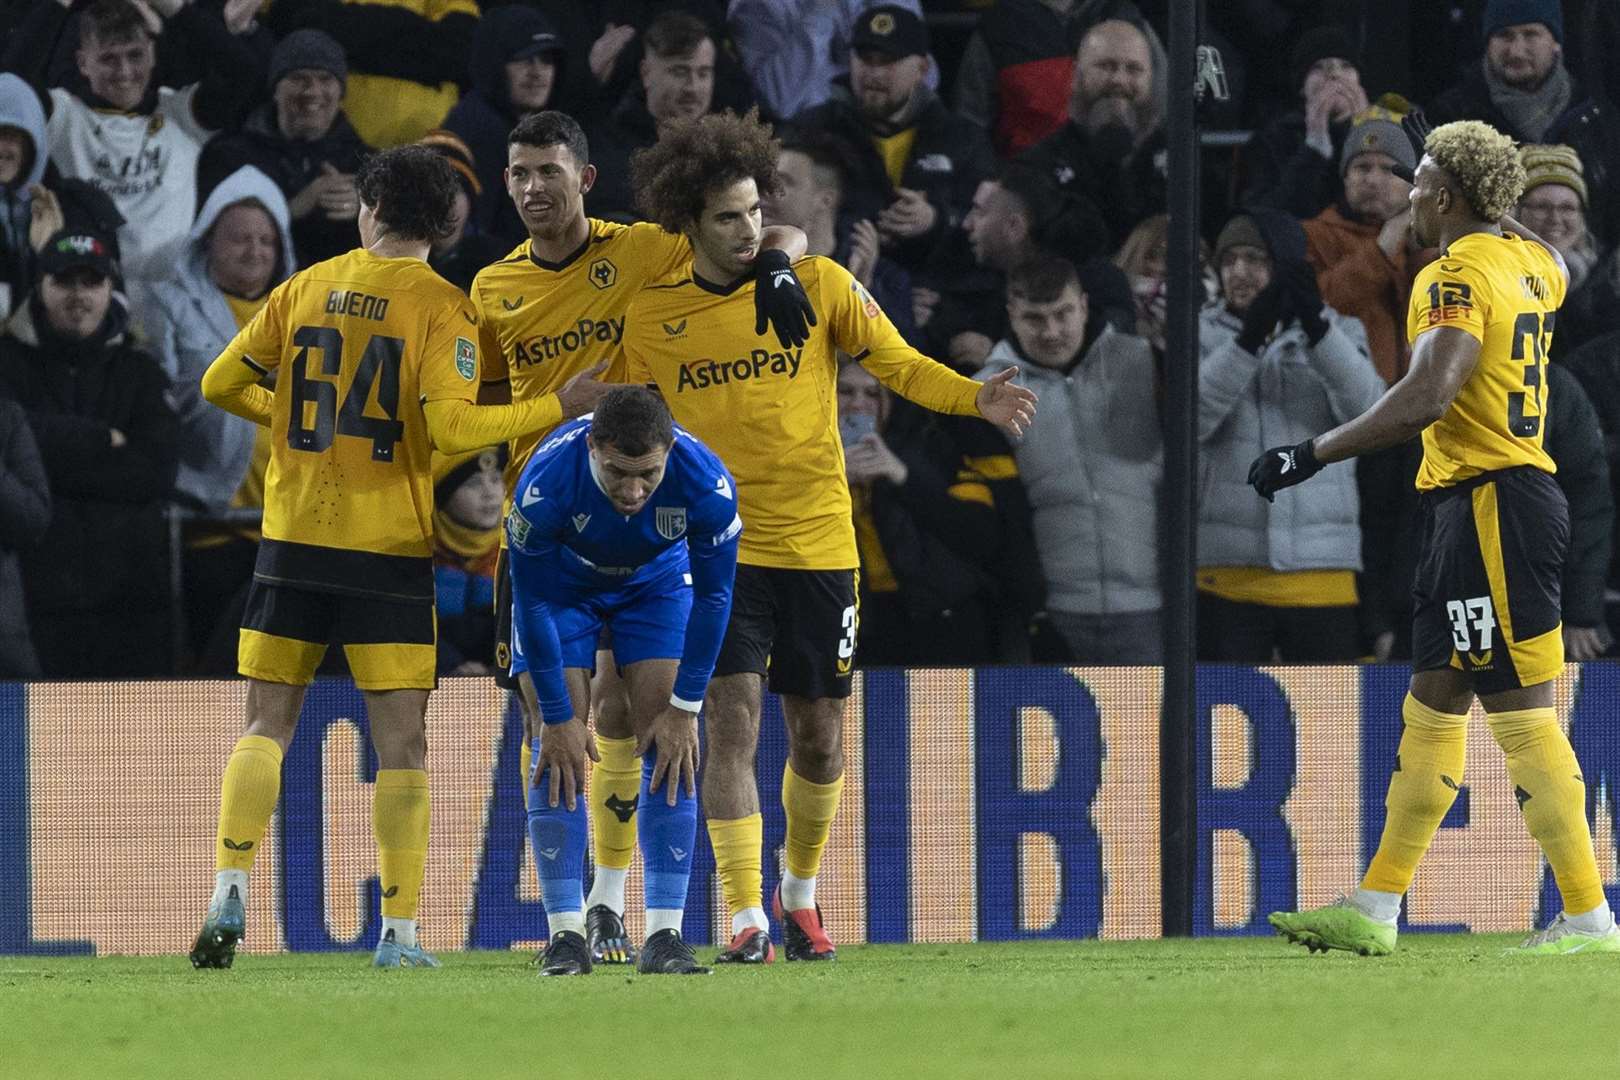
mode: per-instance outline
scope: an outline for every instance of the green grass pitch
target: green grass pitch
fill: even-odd
[[[782,964],[763,969],[722,969],[708,978],[638,977],[610,967],[580,979],[542,980],[519,953],[446,954],[438,971],[372,971],[365,954],[244,956],[230,972],[194,972],[184,958],[39,959],[0,956],[0,1075],[7,1077],[374,1077],[578,1077],[728,1080],[816,1080],[835,1077],[1134,1078],[1576,1078],[1612,1076],[1620,1065],[1620,1039],[1613,1022],[1620,995],[1620,964],[1613,955],[1535,960],[1503,955],[1515,937],[1409,935],[1393,957],[1314,956],[1273,939],[849,947],[835,965]]]

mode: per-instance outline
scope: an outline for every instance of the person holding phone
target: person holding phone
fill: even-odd
[[[966,666],[1022,658],[1024,617],[998,620],[997,611],[1033,612],[1039,607],[1043,590],[1029,525],[1029,511],[1010,448],[999,434],[985,422],[930,414],[899,400],[859,364],[845,360],[840,366],[837,386],[840,435],[850,489],[860,568],[858,595],[862,642],[859,666]]]

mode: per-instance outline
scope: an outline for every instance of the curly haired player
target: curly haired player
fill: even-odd
[[[842,721],[855,657],[857,553],[836,410],[837,355],[845,352],[899,394],[936,411],[982,416],[1015,435],[1034,417],[1035,395],[1011,382],[1013,369],[982,383],[959,376],[908,346],[872,298],[842,266],[817,256],[799,262],[799,277],[820,320],[803,344],[771,348],[754,334],[756,290],[786,291],[799,286],[782,272],[756,278],[750,266],[761,240],[760,194],[774,189],[780,146],[753,113],[712,115],[669,126],[658,143],[632,159],[635,190],[646,217],[690,240],[694,258],[689,273],[638,293],[627,314],[625,353],[631,380],[657,383],[678,422],[717,452],[736,478],[743,532],[731,616],[706,699],[708,759],[702,798],[720,877],[732,915],[733,937],[719,962],[765,963],[775,956],[761,899],[762,822],[754,771],[764,680],[782,697],[790,750],[781,796],[787,813],[786,870],[775,904],[789,959],[826,960],[836,955],[815,902],[816,877],[843,784]]]
[[[1394,949],[1401,899],[1463,780],[1468,710],[1477,694],[1502,750],[1526,824],[1554,871],[1565,910],[1523,944],[1525,953],[1548,955],[1620,950],[1620,934],[1603,891],[1585,815],[1585,787],[1577,761],[1554,713],[1553,681],[1564,667],[1559,591],[1569,536],[1568,509],[1543,444],[1546,401],[1545,364],[1556,312],[1568,289],[1568,270],[1557,250],[1508,216],[1527,179],[1512,139],[1477,121],[1459,121],[1427,133],[1411,193],[1412,227],[1420,244],[1443,250],[1415,279],[1407,326],[1413,345],[1411,371],[1363,415],[1297,446],[1270,449],[1252,464],[1249,480],[1264,498],[1309,478],[1326,465],[1393,445],[1421,432],[1425,455],[1416,481],[1424,502],[1424,536],[1414,588],[1413,674],[1380,846],[1355,893],[1321,910],[1273,914],[1270,921],[1286,939],[1309,947],[1381,955]],[[1415,144],[1423,129],[1408,122]]]

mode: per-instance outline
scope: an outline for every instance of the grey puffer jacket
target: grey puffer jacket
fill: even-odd
[[[236,320],[224,295],[208,274],[207,241],[209,231],[226,208],[247,199],[260,203],[277,223],[282,252],[271,282],[272,287],[296,270],[287,204],[279,188],[258,168],[244,165],[225,179],[210,194],[190,231],[185,257],[172,276],[154,288],[154,302],[147,307],[153,348],[172,384],[181,426],[181,460],[175,487],[180,494],[211,511],[225,510],[239,487],[251,461],[257,426],[204,401],[199,383],[204,372],[237,333]]]
[[[1330,329],[1313,348],[1297,324],[1291,324],[1254,355],[1236,344],[1242,321],[1218,301],[1202,310],[1200,329],[1200,463],[1198,565],[1264,567],[1279,571],[1362,568],[1355,461],[1335,463],[1307,482],[1280,492],[1273,504],[1258,497],[1246,481],[1252,461],[1270,447],[1299,443],[1334,427],[1370,408],[1386,388],[1371,361],[1361,321],[1325,309]]]
[[[1108,328],[1092,344],[1079,364],[1067,373],[1030,363],[1009,339],[997,343],[979,375],[981,379],[1016,365],[1022,370],[1015,381],[1035,391],[1040,400],[1038,419],[1013,448],[1031,506],[1035,539],[1047,585],[1047,606],[1049,610],[1088,615],[1155,611],[1161,607],[1158,508],[1162,469],[1162,444],[1155,392],[1155,366],[1151,347],[1144,339]]]

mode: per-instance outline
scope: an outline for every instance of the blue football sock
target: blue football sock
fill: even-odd
[[[576,799],[575,809],[570,812],[561,798],[556,808],[548,805],[549,776],[542,773],[528,806],[528,824],[543,901],[552,934],[564,929],[580,931],[583,927],[583,862],[587,836],[587,812],[583,796]]]
[[[690,875],[697,820],[697,801],[682,788],[675,807],[667,804],[667,781],[655,792],[649,790],[655,755],[649,752],[644,758],[638,825],[638,837],[645,867],[645,905],[649,913],[649,933],[653,922],[651,912],[660,911],[676,913],[675,924],[684,906]]]

